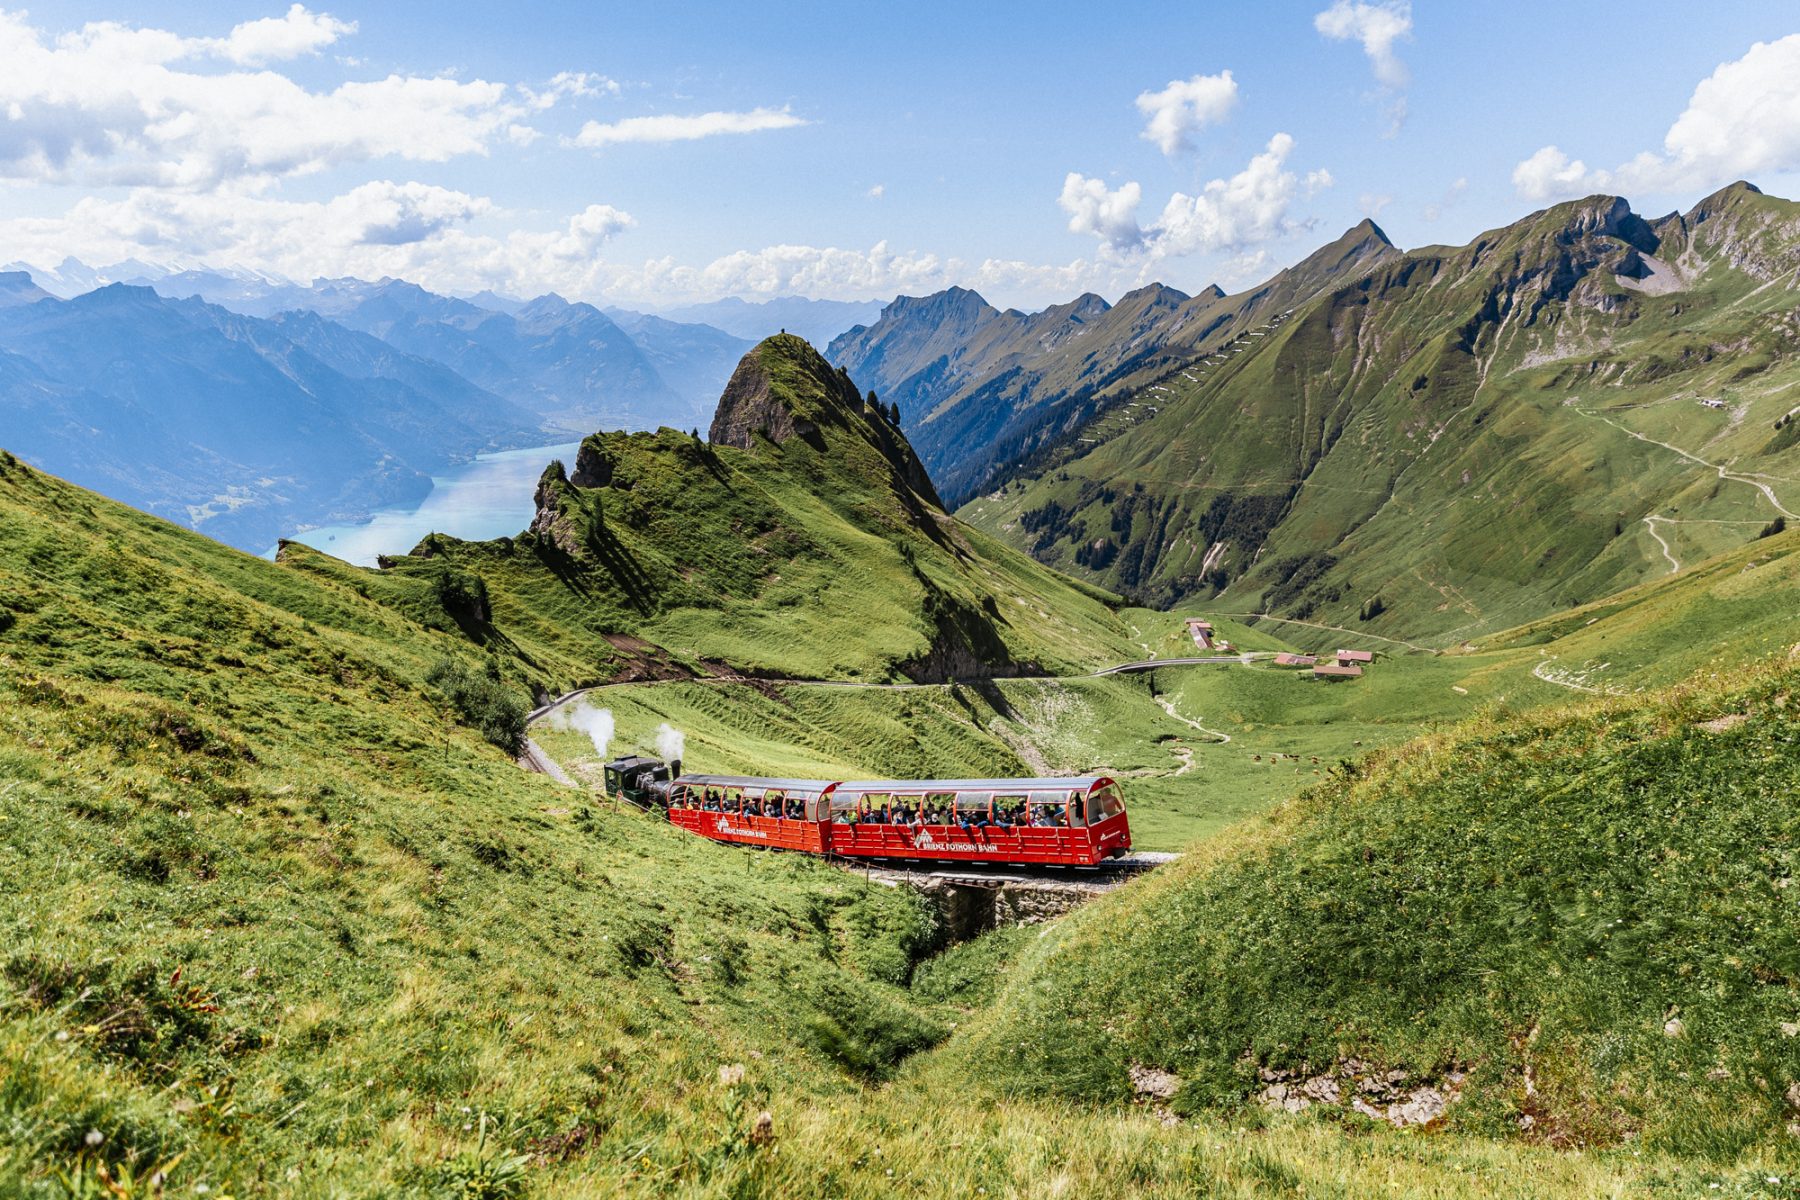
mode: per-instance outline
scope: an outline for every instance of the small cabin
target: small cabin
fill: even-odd
[[[1313,667],[1313,678],[1331,681],[1360,678],[1364,672],[1361,666],[1336,663],[1320,663]]]
[[[1368,651],[1339,649],[1336,653],[1335,657],[1339,665],[1366,664],[1373,664],[1374,654]]]
[[[1215,628],[1211,622],[1202,619],[1191,618],[1186,621],[1187,630],[1197,646],[1204,649],[1214,649]]]
[[[1310,655],[1282,652],[1276,654],[1273,661],[1275,666],[1295,668],[1315,666],[1317,660],[1316,656]]]

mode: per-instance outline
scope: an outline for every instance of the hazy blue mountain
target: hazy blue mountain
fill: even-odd
[[[705,421],[729,372],[748,345],[716,331],[645,326],[644,342],[593,306],[551,294],[520,302],[487,291],[467,300],[440,294],[403,280],[318,279],[309,285],[247,280],[211,272],[181,272],[153,282],[164,296],[196,296],[248,315],[269,316],[288,311],[308,311],[379,338],[408,353],[434,360],[483,388],[533,411],[548,426],[581,434],[597,429],[652,429],[664,424],[686,426]]]
[[[808,299],[803,297],[783,297],[767,301],[753,302],[732,298],[670,309],[659,314],[670,321],[706,324],[754,342],[782,331],[799,335],[822,351],[839,335],[856,325],[871,323],[879,317],[883,304],[876,300],[853,302]]]
[[[0,308],[0,419],[7,448],[41,467],[247,549],[260,549],[300,525],[354,518],[376,507],[419,498],[429,490],[431,473],[483,450],[535,444],[543,438],[535,416],[429,362],[310,314],[268,322],[193,300],[167,300],[149,289],[114,284],[68,300],[48,299]]]
[[[0,272],[0,307],[9,307],[17,305],[28,304],[50,297],[49,293],[37,285],[29,273],[22,271]]]
[[[640,347],[667,383],[683,397],[706,398],[695,408],[695,427],[705,425],[718,398],[742,357],[756,344],[709,325],[678,322],[646,314],[618,313],[614,320]]]

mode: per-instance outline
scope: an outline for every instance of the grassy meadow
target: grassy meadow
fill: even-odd
[[[1787,1044],[1762,1026],[1786,1013],[1785,921],[1757,889],[1782,858],[1787,820],[1768,792],[1794,750],[1782,676],[1555,717],[1547,730],[1517,715],[1526,691],[1580,699],[1530,674],[1542,645],[1385,660],[1354,688],[1312,686],[1260,665],[1164,670],[1149,676],[882,689],[672,683],[609,690],[619,749],[648,746],[665,720],[686,732],[690,763],[707,768],[933,772],[1106,766],[1129,779],[1142,843],[1191,847],[1183,863],[1053,926],[1003,931],[953,948],[915,897],[808,860],[722,848],[518,769],[433,684],[446,660],[518,694],[579,664],[491,619],[469,628],[467,595],[421,567],[365,572],[301,551],[267,564],[0,459],[0,871],[0,1195],[28,1197],[653,1196],[1530,1196],[1786,1194],[1791,1161],[1775,1123]],[[1486,1062],[1485,1091],[1443,1129],[1398,1131],[1348,1115],[1269,1115],[1232,1092],[1231,1030],[1255,1053],[1318,1053],[1354,1036],[1409,1062],[1452,1053]],[[1544,1026],[1576,1065],[1545,1077],[1567,1098],[1605,1064],[1638,1090],[1580,1140],[1537,1141],[1506,1124],[1507,1048],[1442,976],[1515,955],[1506,983],[1539,974]],[[1595,802],[1557,791],[1580,823],[1563,844],[1537,824],[1511,858],[1482,858],[1505,828],[1484,816],[1498,787],[1515,816],[1597,742],[1616,759]],[[1529,891],[1530,863],[1553,849],[1596,871],[1596,844],[1680,866],[1667,887],[1609,882],[1601,898]],[[1707,809],[1630,808],[1647,764],[1624,749],[1628,733],[1695,773],[1671,777]],[[1666,943],[1631,977],[1577,969],[1582,946],[1618,970],[1598,922],[1619,912],[1636,945]],[[1165,1066],[1185,1082],[1167,1106],[1135,1101],[1122,1073],[1135,1063]],[[1665,1065],[1643,1014],[1673,998],[1693,1034]],[[1507,906],[1456,907],[1496,863],[1520,879]],[[1379,960],[1318,975],[1348,933],[1372,930]],[[1157,653],[1184,637],[1176,615],[1127,614]],[[1270,750],[1320,756],[1319,777],[1254,761]],[[1336,762],[1426,729],[1428,742],[1379,751],[1351,776]],[[1728,1106],[1707,1106],[1693,1080],[1723,1065]],[[1664,1096],[1695,1133],[1643,1115],[1647,1095]],[[1480,934],[1464,960],[1439,961],[1462,920]],[[1467,890],[1425,887],[1433,867],[1455,867]],[[579,766],[581,735],[550,732],[545,740]],[[1419,822],[1404,807],[1420,779],[1434,808]],[[1039,1053],[1080,1060],[1046,1085]],[[1407,973],[1408,947],[1430,948],[1433,974]],[[1715,735],[1692,730],[1739,709],[1753,715]],[[1734,868],[1718,856],[1728,837],[1755,850]],[[1312,923],[1321,896],[1361,906]]]

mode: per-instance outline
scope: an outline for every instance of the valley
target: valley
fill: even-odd
[[[1376,1178],[1400,1195],[1750,1194],[1791,1170],[1794,952],[1784,901],[1793,829],[1800,531],[1780,525],[1788,446],[1762,434],[1773,394],[1737,392],[1723,411],[1636,385],[1561,387],[1566,360],[1519,365],[1492,409],[1477,372],[1458,399],[1337,413],[1311,384],[1291,427],[1239,419],[1141,458],[1170,412],[1208,421],[1294,362],[1326,361],[1359,288],[1411,288],[1396,252],[1357,238],[1312,298],[1233,307],[1245,324],[1086,450],[950,512],[905,419],[798,335],[768,336],[737,359],[705,429],[596,432],[531,473],[523,527],[489,539],[429,533],[370,568],[289,540],[266,562],[0,454],[0,859],[16,886],[0,907],[0,1191],[33,1195],[129,1169],[226,1195],[456,1194],[499,1175],[533,1196],[811,1194],[1358,1195]],[[959,939],[935,908],[903,888],[809,857],[717,845],[604,795],[603,762],[674,745],[694,772],[845,778],[1108,774],[1123,783],[1135,848],[1181,857],[1054,920]],[[1107,569],[1057,570],[1059,548],[1098,504],[1129,507],[1138,562],[1165,560],[1162,523],[1229,575],[1262,513],[1268,538],[1349,495],[1365,506],[1327,556],[1281,575],[1262,553],[1216,592],[1120,595]],[[1433,567],[1444,528],[1525,510],[1551,564],[1590,553],[1582,569],[1501,592],[1501,575]],[[1293,436],[1312,463],[1278,511],[1202,483],[1220,458],[1249,473]],[[1481,475],[1478,506],[1434,497],[1418,483],[1481,461],[1501,428],[1520,468]],[[528,730],[568,781],[518,769],[529,709],[579,689],[586,694]],[[1599,511],[1566,481],[1593,471],[1636,504]],[[1295,658],[1368,651],[1362,674],[1324,679]],[[1571,459],[1540,448],[1567,427],[1591,431]],[[1202,526],[1179,526],[1164,499],[1189,494]],[[1187,479],[1158,473],[1169,453],[1198,455]],[[1481,360],[1431,332],[1425,353]]]

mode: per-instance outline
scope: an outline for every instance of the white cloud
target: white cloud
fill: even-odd
[[[554,75],[541,91],[520,85],[520,91],[534,110],[546,110],[567,99],[621,95],[622,87],[617,81],[605,76],[587,72],[564,72]]]
[[[1361,0],[1337,0],[1329,8],[1317,14],[1314,20],[1315,29],[1328,39],[1359,41],[1378,81],[1385,87],[1396,88],[1405,86],[1408,81],[1408,70],[1395,51],[1395,43],[1410,36],[1412,25],[1410,0],[1378,0],[1374,4]]]
[[[1110,190],[1103,181],[1074,173],[1067,175],[1058,203],[1069,216],[1069,231],[1094,236],[1102,242],[1103,254],[1152,261],[1220,251],[1241,253],[1303,227],[1287,215],[1302,186],[1296,175],[1284,166],[1295,145],[1292,136],[1278,132],[1244,169],[1231,177],[1209,181],[1196,195],[1174,193],[1153,223],[1141,226],[1137,214],[1143,191],[1135,181]],[[1308,173],[1304,184],[1308,194],[1333,184],[1329,171],[1319,170]]]
[[[1073,233],[1094,235],[1116,250],[1133,249],[1142,243],[1144,235],[1135,215],[1142,198],[1142,188],[1137,182],[1129,182],[1112,191],[1102,180],[1072,172],[1067,176],[1057,203],[1069,215],[1068,228]]]
[[[760,107],[749,111],[739,112],[717,111],[694,115],[665,115],[629,118],[609,123],[588,121],[572,140],[572,144],[588,148],[599,148],[620,143],[662,143],[693,140],[725,134],[740,134],[788,128],[810,124],[786,108]]]
[[[329,15],[310,12],[302,4],[294,3],[283,17],[254,20],[236,25],[224,39],[206,41],[209,51],[240,65],[259,65],[315,53],[346,35],[356,33],[357,23],[341,21]]]
[[[1800,170],[1800,33],[1771,42],[1754,44],[1742,58],[1722,64],[1696,86],[1685,109],[1666,132],[1661,153],[1644,152],[1614,170],[1591,169],[1553,145],[1542,148],[1515,168],[1512,180],[1522,196],[1534,200],[1568,197],[1603,190],[1665,192],[1710,189],[1753,174]]]
[[[235,180],[264,179],[317,172],[340,164],[390,158],[432,162],[485,151],[526,113],[505,84],[395,75],[315,92],[272,70],[203,73],[174,65],[198,56],[221,55],[241,61],[306,52],[352,27],[297,7],[284,18],[238,26],[222,39],[187,39],[162,31],[97,22],[49,40],[18,13],[0,13],[0,178],[50,183],[204,188]]]
[[[1363,214],[1371,219],[1378,219],[1383,211],[1393,202],[1394,197],[1390,194],[1365,193],[1360,194],[1358,201],[1358,207]]]
[[[1196,75],[1185,81],[1171,81],[1162,91],[1146,91],[1137,97],[1136,106],[1148,121],[1140,136],[1157,144],[1164,154],[1172,156],[1192,148],[1191,135],[1208,125],[1222,122],[1236,105],[1239,90],[1230,70],[1214,75]]]
[[[1511,177],[1515,188],[1522,197],[1535,201],[1578,195],[1608,187],[1610,180],[1609,172],[1601,171],[1590,172],[1583,160],[1572,159],[1558,147],[1551,145],[1542,148],[1516,166]]]
[[[885,193],[885,184],[878,183],[869,188],[865,194],[868,199],[879,199],[883,197]]]
[[[140,188],[117,200],[86,197],[61,217],[0,219],[0,258],[47,264],[70,254],[92,264],[104,264],[135,257],[173,265],[244,269],[299,279],[353,275],[364,278],[403,277],[443,290],[476,290],[490,286],[531,294],[552,288],[572,295],[597,294],[612,269],[598,258],[602,246],[634,223],[629,215],[608,205],[591,205],[552,230],[517,230],[498,237],[471,228],[483,218],[505,216],[490,199],[419,182],[370,181],[326,201],[290,201],[228,188],[199,193]]]
[[[1149,247],[1157,256],[1166,257],[1221,250],[1239,250],[1293,231],[1297,227],[1287,216],[1299,184],[1294,174],[1283,167],[1294,146],[1294,139],[1286,133],[1276,133],[1264,149],[1237,175],[1208,182],[1197,196],[1175,193],[1148,234]]]

